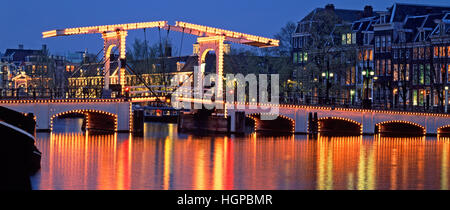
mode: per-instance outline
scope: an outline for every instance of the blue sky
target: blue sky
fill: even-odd
[[[40,48],[43,44],[47,44],[51,52],[55,54],[62,54],[68,51],[80,51],[86,49],[94,54],[102,48],[102,41],[100,35],[81,35],[43,39],[41,32],[48,30],[73,27],[164,20],[168,20],[171,25],[177,20],[269,37],[273,37],[286,22],[299,20],[314,8],[323,7],[329,3],[333,3],[336,8],[361,9],[366,5],[372,5],[375,10],[384,10],[395,2],[450,6],[449,0],[431,0],[427,1],[409,0],[392,1],[370,0],[359,1],[353,0],[272,0],[230,0],[226,1],[206,0],[169,0],[165,1],[143,0],[110,0],[106,1],[94,0],[18,0],[12,1],[3,2],[0,14],[2,34],[0,32],[0,52],[4,52],[6,48],[17,48],[17,44],[24,44],[26,49]],[[183,49],[181,54],[190,54],[195,37],[188,35],[184,35],[183,46],[181,46],[181,34],[176,32],[170,32],[169,36],[173,41],[175,50]],[[144,30],[137,30],[129,33],[127,43],[130,44],[135,38],[144,39]],[[147,39],[152,43],[159,43],[159,37],[157,28],[147,32]],[[161,33],[164,37],[167,32],[162,30]]]

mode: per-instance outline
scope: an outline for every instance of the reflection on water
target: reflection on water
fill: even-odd
[[[354,137],[320,137],[316,139],[309,139],[305,136],[266,137],[254,134],[245,137],[221,136],[211,137],[178,134],[175,124],[146,123],[144,137],[135,137],[129,134],[93,135],[80,132],[66,133],[66,128],[62,128],[60,133],[37,133],[37,145],[43,154],[41,171],[32,178],[34,189],[449,189],[449,181],[450,139],[433,137],[395,138],[374,136]]]

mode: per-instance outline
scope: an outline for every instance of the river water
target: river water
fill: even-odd
[[[42,168],[32,179],[33,189],[194,189],[330,189],[449,189],[450,169],[450,138],[420,137],[399,138],[372,136],[346,137],[322,137],[311,139],[304,135],[276,136],[264,136],[257,134],[249,134],[243,137],[225,136],[200,136],[178,133],[176,124],[152,123],[145,123],[144,137],[136,137],[126,133],[106,135],[94,135],[80,131],[82,119],[62,119],[54,124],[55,133],[37,133],[37,146],[43,154],[42,161]]]

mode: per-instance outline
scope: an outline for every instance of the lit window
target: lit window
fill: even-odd
[[[394,64],[393,67],[393,81],[398,81],[398,64]]]

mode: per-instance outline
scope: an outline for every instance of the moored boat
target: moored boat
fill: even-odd
[[[41,153],[35,145],[35,130],[36,122],[32,113],[24,114],[4,107],[0,107],[0,160],[2,163],[2,171],[0,174],[0,189],[11,190],[31,190],[31,184],[29,176],[35,174],[40,169]]]

